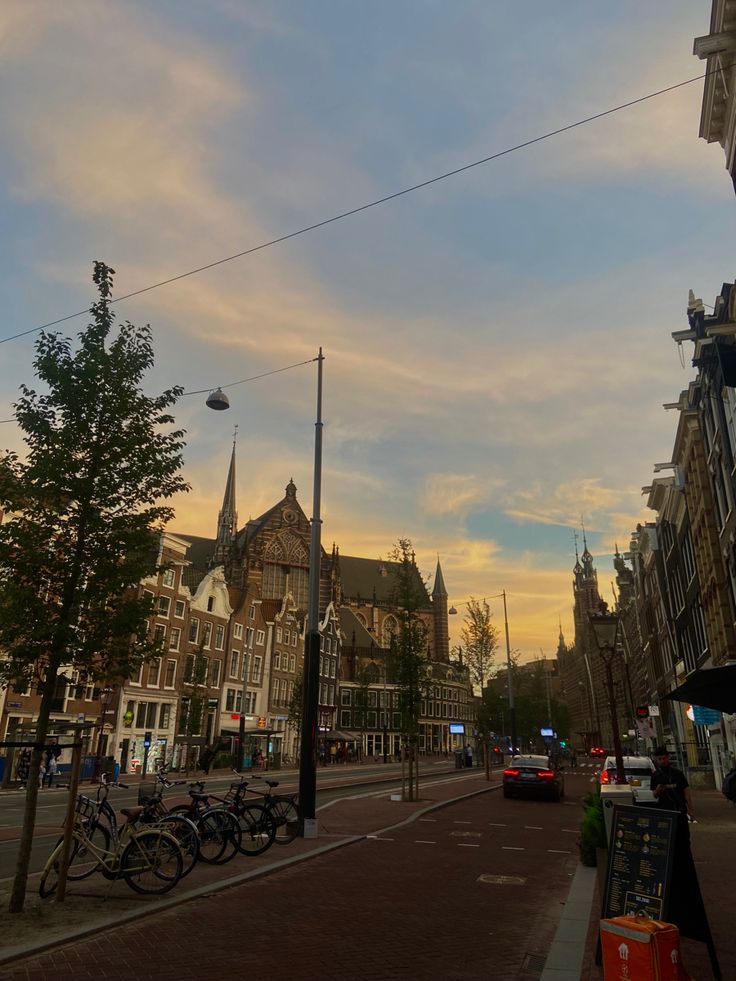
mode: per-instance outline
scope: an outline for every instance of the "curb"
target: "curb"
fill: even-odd
[[[495,784],[467,794],[434,803],[418,811],[401,821],[376,831],[347,837],[340,841],[323,845],[297,856],[280,860],[251,871],[242,873],[220,881],[199,887],[162,901],[154,906],[149,905],[139,910],[133,910],[79,929],[49,941],[0,950],[0,965],[27,959],[50,950],[72,944],[94,935],[101,935],[137,920],[169,910],[190,901],[206,897],[291,866],[295,866],[313,858],[404,826],[430,812],[500,788],[501,784]]]

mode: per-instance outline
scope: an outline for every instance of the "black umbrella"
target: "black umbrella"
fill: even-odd
[[[736,713],[736,663],[713,668],[706,668],[694,671],[682,685],[663,697],[728,713]]]

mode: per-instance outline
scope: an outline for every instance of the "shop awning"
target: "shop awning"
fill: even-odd
[[[362,737],[353,733],[337,730],[331,730],[318,733],[318,739],[326,741],[360,742]]]

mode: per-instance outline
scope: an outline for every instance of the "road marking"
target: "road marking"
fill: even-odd
[[[469,824],[473,823],[471,821],[461,820],[454,820],[453,823],[458,824]]]
[[[436,842],[437,841],[416,839],[415,842],[416,843],[436,844]]]
[[[580,830],[576,829],[561,829],[563,833],[571,833],[578,834]]]
[[[424,822],[425,823],[437,823],[437,819],[429,818],[420,818],[419,821],[420,823]]]
[[[458,847],[471,847],[478,848],[481,846],[478,844],[462,843],[458,843]]]
[[[548,854],[549,853],[564,854],[570,854],[569,850],[547,849]]]
[[[383,841],[394,841],[394,838],[389,838],[377,835],[367,835],[366,837],[369,839]]]
[[[507,823],[501,823],[489,822],[489,826],[500,827],[507,827]]]
[[[545,830],[541,827],[537,826],[524,826],[525,831],[526,830]]]
[[[510,846],[502,846],[502,850],[517,850],[521,851],[526,849],[524,847]]]

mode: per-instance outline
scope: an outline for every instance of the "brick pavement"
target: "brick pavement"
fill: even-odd
[[[691,825],[691,842],[700,886],[724,981],[736,981],[736,945],[733,934],[733,884],[736,877],[736,808],[725,800],[719,790],[691,789],[698,824]],[[684,938],[681,942],[684,968],[699,981],[704,981],[712,976],[706,945]],[[596,899],[587,942],[585,963],[582,978],[586,981],[602,981],[603,971],[594,964],[594,953],[597,936],[597,922],[600,899]]]
[[[492,790],[437,810],[391,831],[180,906],[97,937],[6,967],[7,981],[104,977],[145,979],[239,977],[252,971],[272,971],[296,981],[345,981],[375,981],[490,978],[505,981],[539,977],[540,962],[551,943],[577,862],[576,837],[580,814],[578,806],[532,801],[508,801]],[[387,826],[430,802],[411,805],[389,802],[386,795],[336,803],[321,813],[321,827],[329,835]],[[446,799],[463,791],[488,788],[476,775],[422,790],[424,798]],[[522,878],[525,883],[478,881],[482,874]]]

